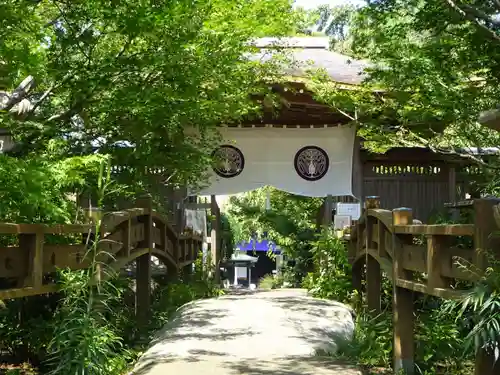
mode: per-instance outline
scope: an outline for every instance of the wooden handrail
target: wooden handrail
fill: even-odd
[[[89,262],[85,260],[88,239],[95,234],[95,224],[24,224],[0,223],[0,235],[14,235],[18,237],[18,246],[0,247],[0,278],[17,279],[16,288],[0,289],[0,297],[13,298],[45,293],[55,288],[50,284],[46,284],[44,276],[52,273],[58,268],[82,269],[89,266]],[[177,233],[165,217],[147,207],[142,207],[115,212],[102,213],[98,261],[108,263],[111,268],[120,268],[132,260],[149,253],[163,259],[169,269],[179,269],[195,261],[202,246],[203,238],[200,234],[189,232]],[[74,241],[80,237],[82,242],[74,244],[47,244],[45,235],[69,237]]]
[[[438,225],[398,225],[392,226],[392,232],[398,234],[432,235],[462,236],[474,236],[474,225],[470,224],[440,224]]]
[[[455,288],[459,285],[453,280],[476,282],[488,265],[484,250],[500,249],[500,236],[494,235],[500,225],[500,201],[496,199],[480,199],[472,201],[469,206],[474,208],[474,224],[447,224],[427,225],[414,220],[411,208],[403,208],[390,211],[381,209],[377,197],[370,197],[365,203],[365,210],[357,225],[351,229],[349,252],[349,258],[353,265],[353,285],[363,294],[361,278],[365,275],[368,310],[378,315],[381,311],[381,277],[382,271],[393,284],[394,342],[394,371],[404,368],[411,372],[414,353],[413,331],[414,321],[414,292],[426,294],[448,299],[460,298],[469,291]],[[466,248],[456,246],[453,242],[454,237],[470,237],[473,241],[473,245]],[[367,270],[363,273],[363,262]],[[468,271],[467,265],[473,266]],[[461,260],[462,265],[456,260]]]

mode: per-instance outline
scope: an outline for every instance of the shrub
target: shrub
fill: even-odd
[[[372,366],[390,367],[392,355],[392,323],[390,314],[382,314],[376,317],[372,317],[368,314],[362,313],[357,315],[355,326],[354,335],[352,341],[340,341],[337,353],[333,354],[336,358],[359,364],[360,366],[374,367]]]
[[[281,275],[275,275],[269,274],[262,277],[259,281],[259,288],[264,289],[274,289],[282,287],[284,282],[284,277]]]
[[[347,257],[347,251],[343,241],[335,236],[331,230],[322,232],[312,249],[314,259],[315,271],[306,275],[303,285],[316,297],[330,299],[334,299],[341,302],[351,302],[355,295],[352,285],[351,276],[351,267]]]

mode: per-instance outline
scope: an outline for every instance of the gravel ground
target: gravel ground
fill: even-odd
[[[335,339],[351,336],[353,329],[353,321],[350,310],[343,304],[308,297],[304,290],[290,289],[265,292],[241,292],[217,298],[198,301],[183,306],[179,311],[177,317],[160,332],[150,348],[140,359],[131,375],[159,375],[168,374],[183,375],[200,374],[235,375],[239,374],[254,375],[358,375],[362,373],[350,366],[338,364],[329,358],[314,356],[317,349],[335,351]]]

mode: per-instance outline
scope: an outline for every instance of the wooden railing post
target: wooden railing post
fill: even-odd
[[[20,234],[19,239],[19,244],[21,251],[27,251],[28,255],[28,274],[24,284],[35,289],[40,288],[43,284],[43,256],[44,234],[41,230],[40,232],[27,234]]]
[[[365,210],[366,236],[366,248],[367,250],[365,259],[366,265],[367,298],[368,311],[375,315],[381,314],[381,294],[382,278],[380,265],[376,259],[368,254],[368,249],[374,249],[375,247],[373,240],[373,236],[375,228],[375,219],[367,215],[368,210],[380,208],[380,200],[378,196],[366,197],[365,205],[366,211]]]
[[[152,206],[152,200],[150,196],[140,198],[136,203],[138,207],[146,209],[146,216],[143,216],[144,230],[144,240],[140,247],[149,249],[148,253],[145,254],[136,258],[136,317],[140,327],[145,327],[149,321],[151,302],[151,254],[153,246],[153,240],[152,231],[153,227]]]
[[[500,359],[496,360],[493,350],[488,351],[484,349],[479,349],[476,355],[475,366],[475,370],[474,375],[496,375],[500,374]]]
[[[427,284],[429,288],[444,288],[449,286],[446,278],[442,277],[441,272],[441,267],[444,261],[446,260],[444,250],[449,243],[449,237],[445,236],[433,235],[427,235],[427,271],[428,279]]]
[[[131,247],[131,222],[130,217],[127,221],[122,224],[122,256],[127,257],[127,259],[130,255]]]
[[[380,197],[378,196],[367,196],[365,202],[365,209],[379,209],[380,207]]]
[[[492,234],[500,229],[497,226],[494,216],[493,206],[500,203],[500,199],[495,199],[480,199],[474,200],[474,224],[475,228],[474,239],[474,265],[481,270],[485,269],[487,265],[487,251],[498,250],[500,236],[492,236]]]
[[[398,371],[404,370],[406,375],[413,375],[415,370],[414,361],[414,336],[413,291],[396,286],[398,278],[405,277],[405,273],[402,267],[402,247],[401,240],[393,233],[393,330],[394,337],[393,360],[394,371],[397,375]],[[401,208],[393,210],[393,225],[411,225],[413,221],[412,210],[407,208]]]

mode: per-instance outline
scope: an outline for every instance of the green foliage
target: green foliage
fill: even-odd
[[[27,298],[7,300],[2,303],[3,305],[0,311],[0,346],[5,354],[20,362],[24,361],[28,359],[31,363],[38,365],[46,356],[46,347],[52,336],[52,326],[46,323],[51,321],[54,314],[57,308],[60,295],[43,295]]]
[[[80,271],[61,271],[61,289],[64,295],[53,322],[53,335],[48,349],[50,358],[48,362],[51,368],[51,374],[105,374],[118,373],[123,370],[126,363],[116,359],[117,354],[121,352],[122,340],[107,323],[102,314],[104,306],[97,306],[104,301],[118,297],[109,292],[114,289],[102,285],[99,295],[95,292],[96,287],[93,282],[92,273],[87,270]],[[111,368],[114,366],[121,366],[121,368]]]
[[[467,362],[470,358],[470,352],[462,356],[456,355],[463,351],[464,343],[462,327],[457,323],[452,315],[444,315],[441,307],[437,309],[427,308],[420,311],[416,315],[415,344],[416,342],[415,353],[416,363],[421,374],[430,374],[441,373],[444,369],[447,373],[460,374],[466,374]]]
[[[316,30],[330,37],[331,41],[330,44],[331,49],[335,51],[348,56],[352,55],[351,47],[352,39],[349,29],[358,8],[350,4],[345,4],[333,6],[325,4],[318,7],[318,8],[312,12],[317,15]]]
[[[284,281],[284,280],[283,276],[279,275],[275,275],[269,274],[261,278],[259,281],[258,287],[261,289],[269,289],[267,290],[279,288],[283,285]]]
[[[89,267],[84,270],[75,271],[67,270],[59,270],[59,284],[63,297],[54,317],[54,333],[48,346],[48,364],[50,368],[50,374],[73,374],[104,375],[123,371],[128,363],[123,359],[125,353],[121,353],[123,341],[106,321],[105,314],[110,302],[119,298],[119,291],[110,281],[101,279],[103,275],[114,278],[114,274],[108,274],[108,269],[97,260],[101,252],[99,248],[101,240],[99,236],[101,223],[101,217],[95,220],[95,239],[90,242],[84,258],[89,262]],[[103,199],[112,183],[110,179],[111,167],[109,158],[101,160],[97,179],[98,207],[102,207]],[[116,353],[122,354],[117,357]]]
[[[415,358],[418,374],[468,374],[470,362],[470,356],[458,356],[463,347],[463,336],[453,317],[449,315],[443,315],[443,311],[439,309],[435,310],[429,309],[419,311],[415,325]],[[349,341],[341,341],[337,352],[331,355],[339,359],[346,360],[367,368],[377,367],[388,368],[392,365],[393,336],[392,317],[390,310],[375,317],[363,311],[359,311],[356,320],[353,340]]]
[[[465,339],[466,345],[466,349],[474,348],[475,351],[483,349],[487,352],[495,353],[496,357],[499,358],[500,344],[498,333],[500,329],[500,263],[493,256],[490,256],[490,266],[475,285],[471,292],[467,294],[464,298],[458,301],[452,301],[447,304],[447,312],[451,314],[455,314],[457,321],[468,320],[472,323],[472,328]]]
[[[350,56],[370,62],[364,83],[356,90],[347,90],[330,82],[321,73],[314,77],[311,86],[320,101],[327,103],[359,127],[358,134],[366,140],[365,147],[380,153],[390,147],[429,147],[433,150],[463,155],[470,160],[483,161],[463,148],[497,146],[499,142],[498,128],[490,129],[477,123],[481,111],[497,107],[499,80],[497,65],[500,43],[498,22],[494,21],[500,9],[498,3],[492,1],[382,0],[350,12],[333,24],[348,32],[343,40],[348,42],[346,48],[333,37],[333,45],[335,49]]]
[[[353,290],[351,279],[351,268],[347,256],[347,251],[343,240],[334,235],[333,231],[324,230],[312,247],[312,251],[314,259],[314,273],[310,273],[306,279],[304,285],[315,297],[330,299],[334,299],[340,302],[352,302],[356,294]]]
[[[339,345],[337,353],[334,354],[335,357],[353,362],[363,366],[370,367],[378,366],[388,368],[391,366],[392,346],[392,323],[390,314],[383,314],[374,318],[367,314],[359,314],[356,319],[354,333],[352,341],[341,341]]]
[[[239,232],[238,224],[233,217],[222,212],[220,216],[221,224],[221,232],[222,250],[223,258],[229,259],[234,251],[236,244],[236,239],[239,235],[238,230]]]
[[[239,237],[236,242],[246,241],[254,235],[261,237],[265,235],[279,247],[286,256],[294,260],[293,271],[293,285],[299,285],[312,266],[311,244],[315,237],[317,213],[321,204],[321,199],[303,197],[283,192],[271,187],[265,187],[237,196],[231,197],[228,206],[228,212],[237,223]],[[266,210],[266,203],[268,194],[271,207]]]
[[[253,61],[249,56],[256,50],[249,43],[253,37],[287,35],[294,29],[296,20],[289,0],[253,0],[249,1],[229,0],[168,1],[153,5],[148,2],[115,2],[96,0],[58,1],[2,1],[0,60],[2,85],[11,93],[27,75],[32,75],[38,85],[25,97],[33,105],[25,112],[3,110],[0,114],[0,128],[9,128],[22,146],[19,152],[24,155],[44,148],[48,140],[66,140],[71,154],[91,154],[96,146],[104,153],[111,154],[118,165],[133,167],[139,175],[147,167],[163,166],[162,179],[174,183],[200,183],[215,137],[215,125],[239,121],[243,117],[256,116],[259,105],[251,100],[251,94],[268,93],[266,80],[278,81],[275,63]],[[119,146],[128,143],[131,148],[125,149]]]
[[[0,192],[0,199],[3,203],[0,207],[0,221],[6,222],[29,223],[73,223],[76,215],[76,193],[93,188],[87,181],[96,181],[101,163],[107,157],[99,154],[82,157],[73,157],[55,161],[43,156],[31,159],[20,159],[0,154],[0,185],[4,187]]]
[[[295,10],[295,15],[297,18],[297,22],[296,29],[295,33],[299,35],[307,35],[311,34],[311,28],[312,30],[319,20],[320,14],[317,10],[307,10],[302,7],[297,7]]]

